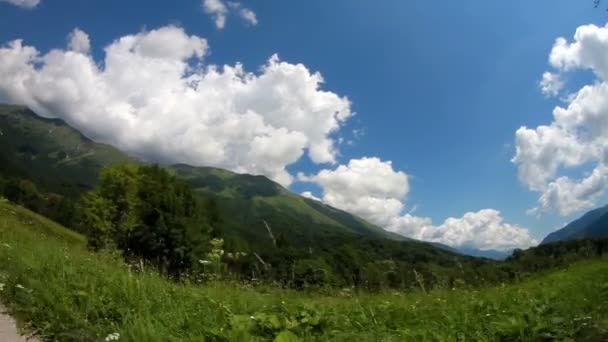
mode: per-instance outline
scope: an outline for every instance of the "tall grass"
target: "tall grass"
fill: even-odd
[[[48,340],[71,341],[101,341],[118,337],[120,341],[351,341],[474,341],[510,341],[567,340],[604,341],[608,339],[608,260],[595,260],[579,263],[562,270],[533,278],[521,283],[478,290],[445,289],[423,293],[386,292],[378,294],[355,294],[349,291],[336,291],[330,294],[299,292],[268,287],[252,287],[231,283],[215,283],[199,285],[173,283],[152,272],[133,274],[116,255],[94,254],[87,251],[82,237],[26,210],[0,202],[0,297],[20,322],[27,322],[25,328]]]

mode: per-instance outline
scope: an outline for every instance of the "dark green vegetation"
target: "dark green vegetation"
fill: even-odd
[[[561,229],[550,234],[541,242],[544,244],[559,241],[608,237],[608,206],[605,206],[588,212],[578,219],[570,223]]]
[[[81,229],[88,236],[89,246],[96,250],[107,249],[119,249],[126,259],[141,258],[153,264],[160,269],[162,273],[177,277],[183,272],[190,270],[198,262],[197,256],[203,258],[202,248],[206,247],[209,240],[208,236],[212,229],[207,215],[187,183],[173,176],[159,166],[140,166],[127,164],[102,170],[98,187],[84,196],[83,203]]]
[[[211,180],[221,185],[229,184],[215,192],[231,191],[236,193],[232,201],[226,200],[219,202],[202,188],[198,198],[187,183],[160,167],[132,164],[104,169],[97,187],[85,195],[77,214],[82,219],[76,229],[86,234],[92,249],[118,249],[127,260],[141,260],[176,278],[198,276],[204,272],[204,265],[210,263],[215,266],[215,276],[278,283],[283,286],[296,287],[352,286],[379,289],[383,287],[405,288],[418,287],[421,279],[425,279],[428,288],[442,283],[451,284],[461,278],[462,268],[467,267],[467,277],[478,282],[491,275],[488,270],[477,266],[490,263],[486,261],[457,255],[422,242],[381,239],[346,231],[342,232],[316,230],[311,233],[306,231],[273,229],[268,222],[275,222],[271,207],[257,207],[244,214],[248,202],[243,198],[253,193],[285,192],[281,196],[298,198],[264,178],[248,176],[253,182],[236,182],[233,190],[230,176],[220,182],[209,176]],[[269,226],[256,234],[238,227],[225,227],[223,223],[230,212],[234,216],[243,215],[243,219],[257,216]],[[256,196],[253,201],[265,201],[264,197]],[[235,235],[225,234],[227,240],[222,239],[226,230]],[[229,209],[225,214],[219,210],[223,207]],[[319,203],[320,208],[328,211],[334,209],[322,207]],[[211,236],[217,239],[212,243]]]
[[[370,295],[349,290],[331,290],[307,292],[287,290],[264,286],[256,287],[230,282],[212,282],[204,286],[170,281],[152,271],[130,273],[120,258],[107,253],[91,253],[83,237],[25,209],[6,203],[0,203],[0,298],[21,322],[30,322],[25,326],[45,339],[64,341],[100,341],[110,334],[119,332],[121,341],[350,341],[520,341],[605,341],[608,336],[608,259],[593,258],[550,273],[538,274],[520,282],[481,289],[462,284],[459,289],[441,288],[425,294],[422,290],[405,293],[388,291]]]

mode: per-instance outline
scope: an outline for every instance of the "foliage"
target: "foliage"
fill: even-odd
[[[95,249],[110,248],[118,248],[126,258],[140,257],[159,267],[162,273],[176,276],[192,267],[193,263],[200,259],[207,243],[209,233],[211,229],[207,220],[202,215],[203,211],[198,200],[187,185],[158,166],[147,166],[127,164],[108,168],[102,172],[98,187],[84,196],[83,205],[83,228],[89,238],[89,245]]]
[[[603,341],[608,338],[608,260],[593,258],[550,273],[537,274],[523,281],[493,287],[452,289],[446,287],[424,292],[383,291],[373,294],[330,289],[295,291],[263,286],[256,287],[224,281],[210,283],[203,286],[172,282],[154,272],[130,273],[121,259],[111,254],[89,252],[82,237],[22,208],[5,203],[0,205],[0,299],[16,318],[46,340],[75,341],[100,341],[111,335],[120,337],[120,341],[327,341],[518,341]]]
[[[15,203],[19,204],[44,215],[66,226],[73,226],[76,220],[77,212],[76,203],[72,200],[64,196],[55,193],[41,192],[33,182],[29,180],[18,178],[2,179],[0,176],[0,195],[5,198]]]

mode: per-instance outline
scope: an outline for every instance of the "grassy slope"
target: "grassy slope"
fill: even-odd
[[[85,189],[91,188],[97,180],[98,173],[101,168],[112,164],[133,161],[129,157],[115,148],[108,145],[95,143],[80,134],[60,120],[42,119],[26,108],[20,106],[0,105],[0,173],[10,176],[17,175],[22,178],[30,179],[46,190],[75,196]]]
[[[177,165],[172,167],[178,175],[188,180],[199,193],[206,196],[216,198],[224,212],[229,230],[237,231],[249,240],[258,238],[267,239],[266,229],[262,221],[267,221],[271,226],[275,234],[281,231],[296,241],[308,232],[356,233],[368,236],[387,238],[397,240],[407,240],[404,238],[387,232],[349,213],[330,207],[319,202],[302,197],[291,192],[265,177],[234,173],[220,169]]]
[[[64,341],[99,341],[112,332],[119,332],[123,341],[270,341],[282,331],[291,330],[300,339],[283,339],[279,341],[353,341],[387,341],[456,340],[479,341],[512,340],[536,341],[543,337],[604,342],[608,336],[608,260],[598,260],[583,262],[561,271],[539,276],[518,284],[479,290],[465,289],[436,291],[429,294],[413,293],[351,294],[347,292],[329,294],[296,292],[223,283],[204,286],[181,285],[168,282],[151,272],[141,275],[130,274],[119,260],[109,255],[91,254],[85,249],[83,238],[24,209],[0,202],[0,267],[1,299],[21,321],[32,322],[30,327],[46,338]]]

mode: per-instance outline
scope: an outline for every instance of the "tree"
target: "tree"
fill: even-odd
[[[32,210],[37,211],[41,209],[42,199],[35,184],[29,180],[21,179],[11,179],[4,185],[4,196],[9,200],[13,202],[24,206]]]
[[[209,222],[203,215],[203,210],[195,195],[187,184],[158,166],[121,165],[105,169],[101,175],[98,187],[86,195],[83,202],[85,223],[90,246],[96,249],[111,247],[115,247],[122,251],[125,257],[140,257],[158,266],[162,273],[177,276],[205,254],[211,229]]]

